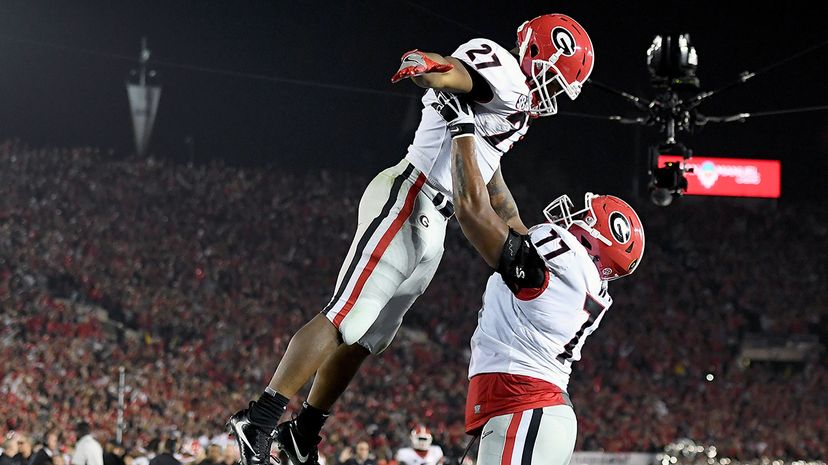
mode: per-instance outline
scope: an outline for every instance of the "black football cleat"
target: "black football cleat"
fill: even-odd
[[[308,438],[299,433],[296,424],[296,418],[278,425],[275,432],[275,438],[277,443],[277,447],[285,453],[293,465],[319,465],[318,452],[318,445],[322,437]]]
[[[278,465],[280,461],[276,458],[271,456],[271,448],[275,431],[269,432],[268,426],[253,424],[249,417],[249,408],[242,410],[231,416],[226,425],[229,432],[235,436],[240,456],[240,465]],[[252,406],[253,402],[249,404]]]

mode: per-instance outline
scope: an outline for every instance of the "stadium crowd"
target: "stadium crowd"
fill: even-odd
[[[126,373],[124,452],[129,460],[140,459],[175,437],[182,461],[201,461],[212,444],[211,461],[229,464],[236,459],[222,425],[228,416],[262,391],[286,346],[290,336],[326,304],[353,233],[359,196],[369,179],[347,173],[303,172],[274,167],[242,168],[216,162],[200,165],[172,164],[150,159],[122,159],[95,149],[33,149],[17,141],[6,141],[0,150],[0,434],[43,437],[57,430],[62,448],[74,446],[74,424],[84,419],[105,443],[115,437],[119,366]],[[745,334],[790,335],[823,334],[828,318],[828,288],[814,255],[828,249],[828,225],[814,214],[794,205],[688,200],[668,209],[638,204],[648,241],[642,266],[633,277],[610,285],[616,302],[596,333],[588,340],[569,387],[579,422],[577,450],[658,451],[681,437],[717,446],[721,456],[745,459],[764,457],[828,459],[827,376],[825,351],[800,364],[781,367],[739,364],[736,353]],[[380,357],[370,358],[328,422],[321,451],[333,465],[344,449],[366,439],[378,460],[390,460],[416,423],[428,424],[448,456],[458,456],[465,445],[463,418],[469,349],[487,270],[452,221],[441,268],[425,295],[415,304],[394,344]],[[525,221],[539,220],[544,199],[518,198]],[[298,398],[288,412],[298,411]]]

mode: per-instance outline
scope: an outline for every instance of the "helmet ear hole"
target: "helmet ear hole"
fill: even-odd
[[[530,56],[534,58],[534,57],[538,55],[539,51],[539,49],[537,45],[536,44],[532,44],[530,47]]]
[[[580,239],[581,244],[588,250],[592,250],[592,244],[583,236],[581,236]]]

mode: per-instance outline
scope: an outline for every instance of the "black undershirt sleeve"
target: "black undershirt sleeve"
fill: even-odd
[[[534,289],[541,288],[544,284],[546,273],[546,264],[530,241],[528,235],[521,235],[510,228],[503,249],[496,272],[501,274],[504,281],[511,290],[516,293],[524,289]]]
[[[462,61],[461,61],[471,77],[473,85],[471,91],[466,96],[475,102],[484,103],[490,102],[493,98],[493,92],[489,84],[473,67]]]

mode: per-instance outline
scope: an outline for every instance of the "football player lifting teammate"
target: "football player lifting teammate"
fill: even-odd
[[[446,122],[431,105],[438,103],[438,91],[462,94],[474,103],[475,152],[492,211],[512,230],[525,235],[526,229],[500,171],[500,158],[527,133],[532,118],[556,114],[556,96],[562,93],[575,100],[594,66],[591,40],[579,24],[565,15],[551,13],[526,22],[517,30],[517,47],[510,51],[487,39],[472,39],[448,56],[414,50],[405,54],[392,82],[409,78],[425,91],[421,121],[405,156],[397,165],[383,171],[368,184],[359,205],[357,231],[340,271],[331,300],[320,313],[294,335],[267,388],[256,401],[232,416],[227,425],[238,441],[242,465],[267,465],[273,440],[297,465],[316,464],[320,431],[335,401],[341,396],[367,356],[382,352],[395,336],[405,314],[432,279],[442,256],[446,225],[453,214],[450,162],[451,138]],[[315,374],[312,390],[297,417],[277,425],[289,400]]]
[[[448,122],[453,138],[452,162],[453,198],[459,223],[466,237],[495,272],[488,280],[476,329],[471,341],[470,382],[466,408],[466,431],[481,438],[477,465],[528,464],[565,465],[569,463],[576,439],[576,419],[567,390],[572,364],[580,358],[586,338],[595,331],[612,303],[606,282],[631,274],[640,263],[645,244],[644,231],[639,217],[627,203],[615,196],[586,194],[584,208],[575,212],[568,196],[560,196],[543,211],[548,221],[523,232],[517,231],[499,217],[492,208],[475,152],[475,119],[471,106],[451,94],[442,94],[435,106]]]

